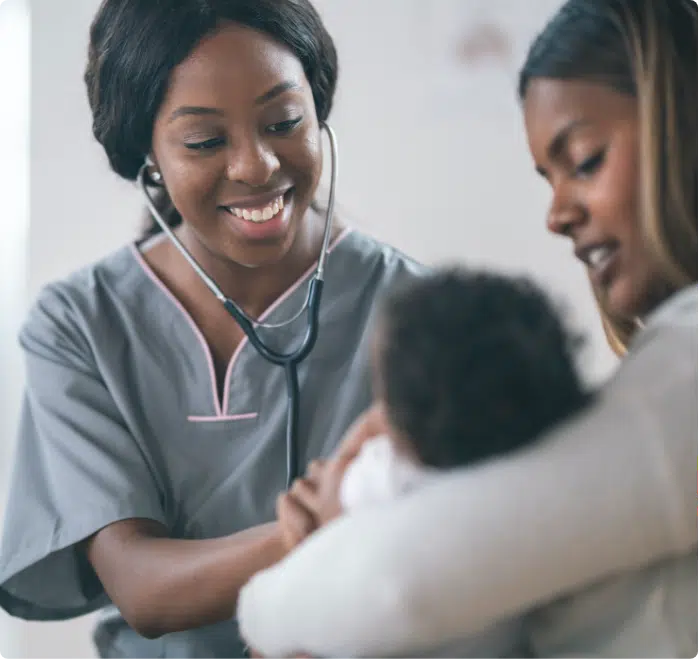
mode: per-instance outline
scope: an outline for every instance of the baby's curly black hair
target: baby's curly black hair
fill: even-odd
[[[526,444],[582,407],[588,398],[575,366],[574,356],[579,340],[567,333],[551,302],[540,288],[528,280],[460,268],[443,269],[394,292],[383,303],[377,354],[378,394],[386,406],[389,420],[400,434],[409,441],[423,463],[439,468],[460,466],[510,451]]]

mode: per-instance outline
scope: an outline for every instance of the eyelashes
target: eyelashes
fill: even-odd
[[[192,150],[197,151],[213,149],[219,146],[221,146],[226,142],[221,138],[214,138],[208,140],[192,143],[185,143],[185,148]]]
[[[303,121],[303,116],[272,124],[266,128],[266,133],[276,136],[285,136],[290,134]],[[185,142],[184,145],[187,149],[194,151],[203,151],[212,150],[224,146],[227,141],[223,138],[211,138],[211,139],[195,142]]]
[[[574,169],[576,176],[581,176],[583,177],[592,175],[596,172],[604,161],[606,150],[603,149],[584,161]]]
[[[285,135],[291,133],[293,129],[301,123],[303,117],[298,117],[293,119],[288,120],[274,124],[267,128],[267,132],[277,135]]]

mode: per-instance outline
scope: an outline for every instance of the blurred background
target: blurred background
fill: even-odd
[[[573,259],[569,243],[548,236],[544,228],[549,190],[533,171],[515,92],[517,71],[529,43],[562,0],[314,0],[337,44],[341,66],[339,90],[331,121],[338,135],[340,151],[339,209],[353,225],[427,263],[460,262],[531,275],[543,283],[564,306],[570,324],[584,332],[589,342],[580,364],[591,383],[607,377],[615,360],[606,346],[582,267]],[[100,0],[0,0],[0,125],[3,135],[0,157],[0,365],[0,519],[6,493],[24,376],[16,335],[28,307],[42,285],[103,256],[137,236],[144,207],[135,187],[116,178],[91,134],[91,121],[82,80],[89,26]],[[0,654],[9,657],[92,657],[90,617],[64,623],[27,623],[11,619],[0,610]]]

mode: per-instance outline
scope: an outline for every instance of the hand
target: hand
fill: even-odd
[[[313,517],[318,526],[324,525],[336,518],[342,513],[339,495],[340,488],[346,469],[358,454],[364,442],[384,432],[386,425],[383,409],[379,404],[376,404],[356,420],[347,432],[332,458],[327,461],[316,460],[309,465],[305,478],[297,479],[292,486],[291,493],[295,501],[299,502]]]
[[[290,491],[280,494],[277,500],[276,512],[284,546],[287,552],[292,550],[320,526],[327,523],[342,513],[339,498],[339,489],[346,468],[359,452],[364,442],[384,432],[386,427],[382,406],[375,404],[359,417],[348,430],[333,456],[329,461],[316,460],[310,464],[305,477],[295,481]]]
[[[305,477],[297,479],[292,486],[291,494],[312,516],[317,526],[323,526],[337,517],[342,513],[339,497],[339,492],[344,473],[351,460],[334,458],[327,461],[317,460],[310,463]]]
[[[276,514],[284,548],[287,553],[291,551],[318,527],[317,523],[313,514],[295,495],[292,491],[283,492],[278,496],[276,504]]]

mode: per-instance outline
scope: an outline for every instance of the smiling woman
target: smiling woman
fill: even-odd
[[[151,151],[153,163],[164,179],[171,201],[189,221],[182,227],[182,240],[198,261],[210,261],[209,253],[251,267],[284,261],[285,268],[291,265],[299,276],[310,264],[317,251],[318,231],[302,222],[316,190],[322,169],[322,151],[312,91],[300,61],[275,39],[238,24],[226,24],[204,38],[171,75],[167,93],[155,118]],[[229,288],[240,279],[237,275],[230,279]],[[265,206],[269,208],[267,220],[262,220]],[[235,297],[240,297],[244,290],[238,285]],[[270,212],[277,199],[277,213]]]
[[[523,104],[528,140],[538,170],[551,185],[553,196],[549,214],[549,230],[572,239],[576,255],[586,265],[611,345],[621,354],[646,316],[674,292],[697,282],[697,190],[696,3],[691,0],[674,0],[654,6],[646,0],[625,1],[567,3],[533,44],[520,77],[519,92]]]
[[[64,619],[105,607],[95,638],[102,656],[244,656],[234,617],[239,589],[254,572],[277,561],[284,553],[280,529],[274,521],[276,497],[286,487],[285,371],[262,360],[236,323],[165,234],[149,231],[147,236],[42,291],[20,333],[28,373],[13,482],[0,555],[0,605],[14,615],[32,619]],[[300,308],[322,245],[325,221],[313,202],[324,165],[319,126],[329,117],[337,76],[336,48],[308,0],[104,0],[92,25],[86,79],[94,133],[118,176],[133,181],[147,162],[147,186],[159,188],[159,204],[168,225],[224,293],[254,319],[277,324]],[[375,298],[391,285],[420,276],[421,268],[393,249],[343,227],[338,219],[330,243],[316,345],[298,370],[300,394],[298,454],[302,471],[310,460],[330,454],[348,426],[370,401],[368,356]],[[276,351],[290,354],[305,336],[304,319],[268,337]],[[284,503],[301,537],[314,529],[314,520],[289,498]]]

